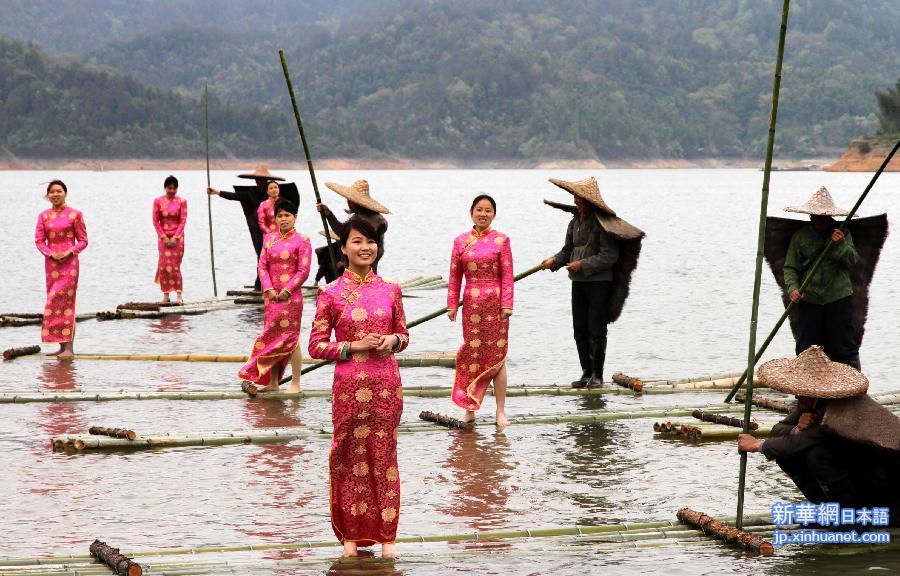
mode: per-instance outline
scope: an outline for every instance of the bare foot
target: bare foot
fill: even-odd
[[[387,558],[396,558],[399,556],[397,552],[395,543],[383,543],[382,546],[382,557]]]
[[[467,410],[463,416],[459,419],[462,422],[467,423],[474,422],[476,416],[474,411]]]
[[[166,293],[167,294],[163,294],[162,301],[162,303],[169,303],[170,301],[169,295]]]
[[[58,353],[57,358],[61,360],[73,360],[75,356],[73,352],[72,351],[68,351],[66,352]]]
[[[354,557],[358,555],[357,544],[354,542],[350,542],[348,541],[343,544],[343,552],[342,556],[346,558],[349,557]]]
[[[496,427],[502,429],[506,427],[510,424],[504,413],[498,413],[496,416]]]
[[[62,344],[59,349],[57,351],[48,353],[47,355],[50,356],[57,356],[63,353],[64,352],[66,347]]]
[[[265,392],[276,391],[279,389],[278,384],[269,384],[263,387],[258,387],[257,390],[259,392]]]
[[[299,384],[300,383],[296,384],[292,382],[286,390],[286,393],[291,394],[297,394],[301,392],[301,389]]]

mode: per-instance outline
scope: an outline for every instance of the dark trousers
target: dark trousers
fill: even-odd
[[[782,458],[777,458],[776,462],[779,466],[792,480],[808,501],[818,503],[829,501],[836,496],[834,488],[828,495],[829,487],[847,480],[848,475],[845,467],[840,464],[834,452],[825,444],[819,444],[798,454]],[[845,498],[850,495],[839,495]]]
[[[609,307],[609,300],[612,281],[584,282],[572,281],[572,308],[574,336],[584,379],[593,376],[602,382],[607,343],[607,331]]]
[[[798,355],[812,345],[822,346],[826,354],[831,360],[847,364],[860,370],[859,345],[856,341],[853,317],[852,295],[827,304],[821,305],[801,301],[798,306],[799,331],[796,342],[796,351]]]

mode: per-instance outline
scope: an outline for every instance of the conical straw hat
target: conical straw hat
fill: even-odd
[[[334,183],[326,182],[326,186],[343,197],[353,202],[370,210],[381,213],[390,213],[390,211],[383,205],[371,198],[369,191],[369,186],[367,180],[358,180],[349,187]]]
[[[831,361],[819,346],[813,345],[796,357],[770,360],[759,367],[758,376],[761,382],[775,390],[799,396],[826,399],[832,399],[852,397],[866,392],[869,385],[867,377],[851,366],[841,363]]]
[[[589,202],[604,212],[612,216],[616,216],[616,214],[605,202],[600,194],[599,187],[595,177],[591,177],[581,181],[572,182],[551,178],[548,181],[567,191]]]
[[[340,238],[334,231],[329,228],[329,233],[330,234],[326,235],[325,231],[322,230],[318,231],[318,234],[326,238],[330,236],[332,240],[338,241],[341,239]]]
[[[260,165],[255,168],[254,172],[242,174],[238,175],[239,178],[256,179],[269,179],[279,181],[284,181],[285,178],[278,176],[273,175],[268,171],[267,167],[263,165]]]
[[[784,210],[788,212],[801,213],[813,215],[836,216],[847,216],[850,212],[839,208],[835,205],[829,192],[824,186],[817,190],[804,205],[786,207]]]

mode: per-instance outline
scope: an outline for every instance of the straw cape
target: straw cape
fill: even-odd
[[[609,323],[615,322],[621,314],[630,289],[631,278],[637,265],[641,250],[642,241],[645,236],[644,232],[618,216],[601,198],[595,177],[578,182],[568,182],[556,179],[549,179],[552,183],[569,192],[585,199],[598,208],[595,215],[602,228],[619,241],[619,257],[613,268],[613,282],[609,302]],[[544,199],[544,204],[577,215],[578,209],[574,205],[556,202]]]
[[[285,178],[278,176],[273,175],[268,171],[267,167],[263,165],[258,165],[252,173],[247,173],[238,175],[239,178],[254,179],[269,179],[279,181],[285,181]]]
[[[801,213],[813,215],[834,216],[847,216],[850,212],[837,207],[834,202],[828,190],[823,186],[811,196],[809,200],[803,205],[786,207],[784,210],[788,212]]]
[[[372,198],[369,191],[369,183],[365,180],[358,180],[349,187],[330,182],[326,182],[326,186],[333,191],[354,203],[370,210],[383,214],[390,213],[389,209]]]
[[[761,382],[775,390],[799,396],[823,399],[847,398],[865,393],[869,386],[867,377],[851,366],[830,360],[820,346],[813,345],[796,357],[771,360],[761,365],[758,372]]]
[[[323,237],[329,237],[333,240],[335,241],[339,241],[340,237],[336,234],[330,228],[328,232],[327,236],[325,232],[321,230],[317,233]]]
[[[861,218],[848,223],[847,228],[852,236],[855,247],[859,255],[859,262],[849,270],[853,289],[852,299],[854,328],[856,341],[862,344],[867,316],[870,284],[888,233],[888,221],[886,213],[874,216]],[[767,217],[766,224],[764,255],[782,293],[782,300],[785,307],[791,302],[784,281],[784,264],[790,242],[795,232],[804,226],[810,225],[808,221],[776,217]],[[791,329],[796,339],[799,331],[799,312],[795,307],[789,317]]]

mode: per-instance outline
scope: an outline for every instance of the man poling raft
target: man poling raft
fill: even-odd
[[[326,284],[329,284],[342,275],[345,267],[343,259],[338,259],[333,265],[329,251],[329,246],[327,245],[314,249],[318,267],[314,280],[314,284],[318,285],[320,280],[324,278]],[[339,241],[339,236],[332,231],[328,235],[323,231],[319,231],[319,235],[335,241]]]
[[[628,295],[631,277],[639,258],[644,232],[619,217],[604,201],[595,178],[574,182],[550,179],[552,183],[573,194],[575,198],[575,206],[545,200],[545,204],[574,214],[567,228],[565,244],[559,253],[543,261],[542,266],[555,271],[565,266],[572,282],[572,307],[574,335],[582,372],[581,377],[572,383],[573,388],[602,387],[607,340],[607,325],[618,319]]]
[[[369,191],[369,183],[365,180],[358,180],[349,187],[330,182],[326,182],[327,187],[347,199],[348,206],[345,212],[359,217],[370,223],[377,233],[378,252],[377,257],[372,267],[373,271],[377,274],[379,263],[385,253],[384,236],[389,225],[383,215],[390,213],[389,209],[372,198]],[[317,204],[316,209],[325,216],[331,229],[339,236],[342,232],[343,228],[350,221],[340,222],[326,204]],[[348,261],[344,258],[345,266]]]
[[[757,370],[760,381],[775,390],[795,395],[799,401],[793,411],[772,429],[770,438],[761,441],[748,434],[739,434],[738,449],[744,452],[760,452],[777,463],[809,501],[814,503],[833,502],[844,508],[891,508],[890,520],[892,525],[900,525],[900,492],[897,488],[900,477],[900,419],[867,395],[869,381],[861,372],[846,364],[830,361],[820,346],[812,346],[795,358],[777,359],[765,363]]]
[[[849,223],[847,234],[841,233],[833,216],[846,216],[849,211],[836,207],[828,190],[822,186],[804,205],[784,208],[789,212],[810,214],[810,222],[768,216],[766,224],[765,256],[780,288],[785,306],[792,300],[797,304],[789,318],[798,354],[812,345],[822,346],[830,359],[860,368],[859,350],[862,340],[868,305],[868,289],[888,232],[887,214],[857,219]],[[798,287],[830,238],[835,245],[816,272],[802,295]]]
[[[227,200],[239,201],[243,210],[251,238],[258,261],[262,248],[264,235],[259,224],[259,206],[269,198],[266,191],[268,182],[273,181],[284,182],[285,178],[272,175],[265,166],[260,165],[251,173],[239,174],[239,178],[254,179],[255,186],[234,186],[234,192],[221,191],[211,187],[207,189],[208,194],[219,196]],[[279,197],[289,199],[295,206],[299,206],[299,192],[295,183],[279,183]],[[260,290],[260,281],[258,276],[255,281],[255,289]]]

